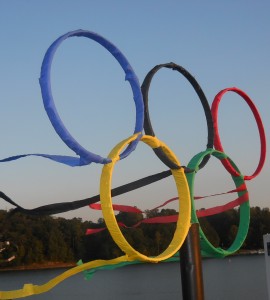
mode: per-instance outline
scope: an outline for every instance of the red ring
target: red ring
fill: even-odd
[[[218,128],[218,107],[222,97],[226,92],[231,91],[236,93],[242,97],[246,102],[249,106],[255,118],[258,128],[260,137],[261,147],[260,158],[259,163],[254,173],[250,176],[246,175],[244,177],[245,180],[250,180],[256,177],[261,171],[265,161],[266,155],[266,138],[263,124],[259,113],[256,107],[248,95],[241,90],[235,87],[227,88],[221,91],[216,95],[212,104],[211,109],[213,119],[214,131],[214,145],[215,149],[224,152],[220,139]],[[226,169],[231,175],[236,176],[240,175],[234,168],[231,164],[228,159],[223,159],[222,163]]]

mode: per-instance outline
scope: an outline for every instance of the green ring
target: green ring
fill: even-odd
[[[199,226],[201,249],[204,254],[208,256],[215,257],[224,257],[230,255],[239,250],[246,238],[249,228],[250,214],[249,197],[248,200],[240,205],[240,218],[239,222],[238,231],[235,239],[231,246],[227,249],[218,248],[213,246],[204,234],[203,230]],[[240,175],[238,176],[231,176],[235,184],[236,188],[245,183],[244,177],[241,174],[239,170],[232,160],[228,156],[222,152],[212,149],[208,149],[204,151],[199,153],[192,158],[187,167],[196,171],[194,172],[185,174],[186,175],[190,190],[191,206],[191,223],[199,223],[196,213],[195,205],[194,200],[194,188],[195,174],[199,169],[199,165],[203,158],[208,155],[212,155],[220,160],[224,159],[228,159]],[[242,195],[248,191],[238,191],[238,197],[242,196]]]

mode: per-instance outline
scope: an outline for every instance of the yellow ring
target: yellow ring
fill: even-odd
[[[176,184],[179,200],[179,214],[175,232],[172,241],[165,251],[155,257],[149,257],[142,254],[135,250],[127,241],[123,235],[119,227],[112,207],[111,186],[112,173],[115,164],[119,159],[119,155],[126,146],[138,137],[138,133],[117,144],[108,156],[113,161],[103,166],[100,182],[100,198],[103,216],[107,227],[112,237],[116,243],[127,256],[131,259],[150,262],[158,262],[169,258],[175,254],[181,247],[185,239],[189,229],[191,221],[191,205],[189,188],[183,168],[171,170]],[[144,135],[140,140],[153,148],[162,147],[164,151],[175,164],[180,165],[180,163],[172,151],[162,142],[155,137]]]

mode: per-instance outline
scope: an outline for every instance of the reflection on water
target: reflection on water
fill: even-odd
[[[147,300],[151,299],[160,300],[168,299],[173,300],[182,300],[180,270],[180,263],[171,262],[173,263],[147,264],[132,265],[113,270],[98,271],[90,281],[84,279],[83,274],[78,274],[66,280],[47,293],[29,297],[29,299],[48,300],[60,299],[71,300],[78,299],[82,300],[86,299],[97,300]],[[247,256],[242,256],[230,257],[223,259],[205,259],[203,262],[205,300],[255,300],[267,300],[267,292],[265,270],[264,255],[251,255]],[[56,270],[26,271],[12,271],[0,273],[0,290],[21,289],[24,283],[42,284],[63,272],[63,268]]]

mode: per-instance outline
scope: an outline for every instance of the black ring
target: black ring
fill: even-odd
[[[200,100],[204,110],[206,118],[208,131],[208,136],[206,149],[210,148],[213,149],[214,135],[213,121],[210,107],[206,97],[203,91],[200,86],[196,80],[187,70],[180,66],[172,62],[168,63],[157,65],[151,70],[149,72],[146,76],[141,87],[144,103],[144,130],[147,135],[155,136],[151,123],[149,114],[148,103],[148,95],[150,84],[155,73],[160,69],[164,67],[169,69],[176,70],[182,74],[190,83],[196,92]],[[167,156],[160,147],[153,149],[155,153],[163,163],[171,169],[177,169],[180,167],[173,163]],[[211,155],[206,155],[202,161],[199,166],[200,169],[204,167],[208,161]]]

